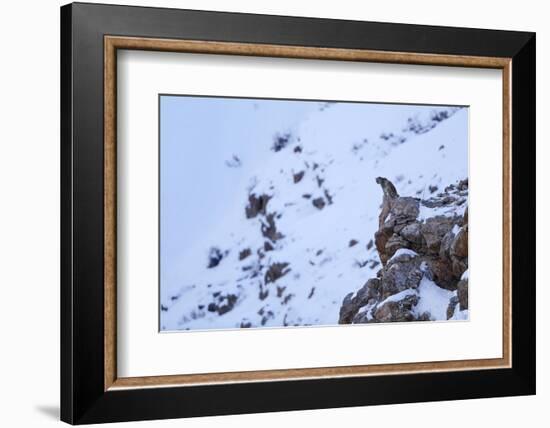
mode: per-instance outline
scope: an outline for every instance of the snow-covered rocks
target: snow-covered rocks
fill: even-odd
[[[438,320],[467,318],[468,300],[468,229],[467,204],[468,184],[466,179],[449,186],[444,191],[425,201],[409,197],[396,197],[387,199],[387,189],[383,185],[384,197],[383,210],[388,211],[380,218],[381,224],[375,234],[375,242],[383,267],[356,294],[350,293],[344,298],[340,311],[339,323],[392,322]],[[424,207],[421,218],[419,207]],[[388,183],[379,179],[377,183]]]

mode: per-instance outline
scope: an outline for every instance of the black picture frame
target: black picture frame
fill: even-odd
[[[61,420],[73,424],[78,424],[339,407],[524,395],[535,394],[535,161],[535,33],[275,16],[77,3],[61,7]],[[422,373],[398,375],[279,381],[104,391],[104,181],[103,121],[104,117],[104,35],[358,49],[435,54],[504,57],[512,59],[512,243],[512,367],[504,369]]]

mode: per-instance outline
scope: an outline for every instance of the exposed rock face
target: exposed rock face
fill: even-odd
[[[468,267],[468,222],[467,207],[468,185],[467,179],[446,187],[445,191],[426,200],[398,195],[390,181],[379,176],[376,180],[382,187],[384,194],[379,228],[374,237],[374,242],[382,264],[376,278],[372,278],[356,293],[350,293],[344,298],[340,311],[339,323],[352,323],[406,321],[437,319],[427,311],[421,311],[419,304],[422,298],[427,299],[420,307],[425,308],[435,299],[439,305],[445,304],[447,319],[454,317],[457,310],[463,311],[468,308],[468,279],[463,276]],[[426,292],[418,288],[425,277],[429,282],[432,291]]]

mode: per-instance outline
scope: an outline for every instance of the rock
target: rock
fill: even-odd
[[[220,249],[216,247],[212,247],[209,252],[207,268],[213,268],[218,266],[222,259],[223,259],[224,255]]]
[[[220,316],[232,310],[237,302],[238,298],[236,294],[228,294],[226,295],[220,295],[216,296],[216,302],[212,302],[208,304],[207,309],[210,312],[217,312]]]
[[[454,314],[457,306],[459,302],[459,298],[455,296],[454,296],[450,299],[446,314],[447,318],[447,320],[453,317]]]
[[[421,233],[425,241],[428,252],[432,254],[438,254],[443,237],[450,231],[451,231],[454,225],[458,223],[459,219],[455,217],[435,216],[437,217],[428,218],[421,226]]]
[[[375,234],[375,245],[382,263],[384,265],[390,257],[386,252],[386,244],[390,236],[387,232],[382,230],[378,230]]]
[[[402,225],[403,227],[407,224],[416,220],[418,216],[419,212],[419,200],[415,198],[411,197],[399,197],[394,199],[392,203],[389,216],[386,220],[387,221],[393,222],[394,226],[393,227]]]
[[[219,315],[222,315],[232,310],[234,307],[237,301],[238,300],[236,295],[232,294],[227,294],[222,300],[221,298],[221,302],[218,306],[218,307],[217,311]]]
[[[354,239],[351,239],[349,242],[348,246],[351,247],[352,247],[358,244],[358,241]]]
[[[264,280],[265,284],[276,281],[280,278],[288,273],[292,269],[288,268],[289,263],[278,263],[278,262],[270,265],[265,274]]]
[[[439,253],[439,257],[444,258],[449,258],[450,256],[450,249],[453,241],[455,237],[455,235],[452,230],[448,232],[447,232],[442,239],[440,245]]]
[[[385,255],[388,259],[392,257],[398,249],[403,248],[408,248],[408,242],[399,235],[393,234],[388,240],[385,245],[384,249],[385,251]]]
[[[251,254],[251,250],[250,248],[246,248],[239,252],[239,260],[243,260],[250,256]]]
[[[329,193],[328,189],[325,188],[323,193],[324,193],[326,199],[329,205],[332,205],[333,201],[332,195]]]
[[[338,324],[350,324],[358,309],[355,305],[352,304],[352,297],[354,293],[351,292],[345,296],[342,302],[339,313],[339,319]]]
[[[418,286],[423,276],[423,272],[420,268],[421,259],[413,258],[406,261],[392,263],[382,269],[381,284],[381,299],[385,299],[390,296],[408,289],[416,289]]]
[[[300,182],[304,176],[305,172],[306,171],[301,171],[293,175],[293,181],[295,184]]]
[[[468,268],[467,259],[468,258],[462,259],[456,257],[452,257],[452,271],[455,278],[459,279],[462,275],[464,271]]]
[[[294,296],[294,294],[290,294],[286,295],[283,299],[281,303],[282,305],[286,305]]]
[[[326,204],[324,198],[320,197],[319,197],[312,200],[312,204],[317,208],[320,210],[322,210],[325,206]]]
[[[271,198],[271,196],[264,194],[257,196],[254,194],[249,194],[248,198],[249,202],[245,209],[246,218],[250,219],[255,217],[259,214],[265,215],[268,203]]]
[[[418,303],[418,297],[415,295],[408,295],[399,301],[391,300],[384,303],[377,307],[373,314],[374,319],[378,322],[396,322],[411,321],[415,319],[413,311],[414,306]]]
[[[401,229],[400,234],[403,238],[410,242],[414,244],[419,244],[419,245],[423,243],[423,237],[421,231],[421,224],[418,222],[415,222],[408,224]]]
[[[460,181],[457,186],[458,190],[462,191],[464,190],[468,190],[468,178],[465,179]]]
[[[272,148],[273,151],[278,152],[284,148],[288,145],[291,139],[291,134],[287,133],[282,134],[278,133],[274,137]]]
[[[452,263],[449,259],[440,257],[430,257],[426,258],[426,262],[432,274],[432,280],[438,284],[441,287],[452,291],[456,289],[457,279],[454,273]]]
[[[395,253],[388,262],[386,266],[389,269],[392,265],[397,263],[408,262],[417,257],[418,257],[418,254],[412,250],[405,248],[399,248]]]
[[[450,246],[450,250],[449,252],[451,256],[455,256],[457,257],[464,258],[468,256],[468,229],[467,225],[462,227],[455,237]]]
[[[362,295],[362,298],[366,297],[367,301],[367,302],[372,299],[379,299],[380,297],[380,289],[382,284],[380,280],[377,278],[370,278],[365,285],[366,291],[365,289],[365,294]]]
[[[465,279],[458,282],[457,291],[458,298],[460,305],[460,310],[467,310],[468,308],[468,281],[469,280]]]
[[[264,251],[266,252],[275,250],[272,244],[270,242],[266,241],[264,243]]]
[[[274,242],[285,237],[277,230],[275,222],[275,213],[270,213],[265,216],[265,222],[262,223],[261,230],[262,235],[267,238]]]
[[[367,282],[356,294],[353,298],[354,293],[350,293],[345,296],[340,309],[339,324],[350,324],[356,316],[360,308],[368,304],[369,300],[379,298],[379,294],[380,280],[376,278],[370,278]]]

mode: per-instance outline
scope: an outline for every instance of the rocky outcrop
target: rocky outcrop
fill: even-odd
[[[390,195],[395,189],[389,180],[379,177],[376,182],[382,185],[384,196],[379,228],[375,234],[374,241],[382,266],[376,277],[368,280],[360,290],[345,297],[341,306],[339,324],[352,323],[439,320],[437,314],[446,313],[447,319],[454,318],[458,311],[468,310],[468,216],[467,212],[468,182],[464,180],[449,186],[442,192],[426,200],[406,196]],[[446,305],[441,312],[441,304]]]

